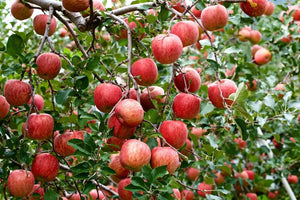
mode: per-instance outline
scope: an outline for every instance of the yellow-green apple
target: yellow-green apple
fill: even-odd
[[[179,91],[184,92],[196,92],[200,89],[201,85],[201,79],[199,73],[194,69],[190,67],[184,67],[179,74],[175,76],[174,81],[176,87]]]
[[[201,16],[201,20],[202,24],[206,30],[212,31],[225,27],[228,21],[228,13],[226,9],[223,5],[218,4],[216,5],[208,6],[202,10]]]
[[[214,174],[218,177],[214,178],[214,180],[217,185],[225,183],[225,179],[223,175],[221,174],[223,173],[217,172],[219,173]]]
[[[49,153],[41,153],[37,155],[36,156],[33,161],[31,166],[32,172],[36,180],[43,181],[41,182],[46,182],[51,181],[55,179],[59,171],[59,163],[56,157],[54,156]]]
[[[6,82],[4,88],[4,95],[8,103],[13,106],[21,106],[29,101],[31,93],[31,88],[29,84],[25,82],[19,80],[11,79]]]
[[[190,140],[188,139],[186,139],[186,147],[180,151],[181,153],[187,156],[189,156],[191,154],[193,146]]]
[[[227,79],[223,79],[219,81],[215,81],[214,83],[209,84],[208,89],[208,96],[210,100],[215,107],[220,109],[224,109],[225,108],[225,104],[230,107],[231,106],[234,104],[233,100],[228,99],[231,94],[235,93],[237,89],[237,85],[231,80]],[[221,94],[220,92],[221,90]]]
[[[168,4],[172,6],[172,8],[181,13],[183,13],[185,10],[186,3],[185,0],[172,0],[168,1]]]
[[[283,98],[284,95],[284,91],[286,91],[285,86],[286,85],[282,83],[278,83],[275,87],[274,89],[275,91],[279,91],[278,97],[279,99]]]
[[[150,110],[151,108],[155,108],[156,103],[157,104],[160,104],[165,102],[166,99],[163,88],[162,88],[158,86],[152,86],[147,89],[146,87],[142,92],[140,97],[142,108],[146,111]],[[152,101],[155,101],[155,105],[154,104]],[[149,94],[148,92],[149,89]]]
[[[62,4],[65,9],[72,12],[80,12],[86,10],[89,6],[89,0],[62,0]]]
[[[197,6],[193,6],[191,10],[193,13],[195,17],[200,18],[201,16],[202,10],[199,10],[195,7]]]
[[[173,190],[173,194],[172,195],[175,199],[176,200],[181,200],[181,194],[179,190],[180,189],[174,188]]]
[[[72,155],[75,153],[75,149],[70,145],[68,143],[69,140],[74,139],[79,139],[83,140],[84,136],[84,132],[82,131],[75,131],[73,132],[66,132],[62,134],[57,134],[59,135],[55,136],[53,143],[53,147],[55,151],[55,152],[64,157]]]
[[[191,94],[184,93],[180,93],[175,96],[172,107],[175,116],[184,119],[192,119],[198,116],[200,110],[200,106],[201,100],[200,98]]]
[[[269,50],[265,48],[260,48],[262,49],[257,50],[254,56],[255,63],[259,65],[262,65],[268,63],[271,59],[272,58],[271,54]]]
[[[19,170],[14,170],[11,172],[10,173],[7,180],[7,186],[9,191],[12,196],[17,197],[21,197],[26,196],[31,192],[34,185],[35,178],[31,171],[21,170],[23,169],[17,169]]]
[[[94,92],[94,101],[96,106],[100,111],[105,113],[109,113],[112,109],[119,101],[122,97],[122,92],[120,87],[111,83],[100,83],[96,88]]]
[[[167,171],[171,174],[173,174],[180,165],[179,157],[177,152],[170,147],[154,147],[151,152],[152,156],[151,157],[151,166],[153,169],[157,167],[167,165]]]
[[[120,150],[122,146],[126,141],[126,139],[123,139],[113,136],[109,138],[108,138],[106,142],[107,143],[109,148],[113,151],[120,151]]]
[[[258,199],[256,193],[247,193],[246,195],[249,199],[250,200],[257,200]]]
[[[251,50],[251,54],[253,58],[255,57],[255,53],[260,49],[264,47],[261,46],[256,44],[252,46]]]
[[[252,44],[256,44],[260,42],[261,38],[261,33],[257,30],[251,30],[250,33],[250,38],[249,39]]]
[[[295,175],[288,175],[288,178],[287,179],[290,184],[297,184],[298,182],[298,177]]]
[[[207,131],[208,130],[201,128],[203,127],[198,128],[196,127],[192,127],[192,129],[190,133],[194,135],[198,138],[199,138],[204,135]]]
[[[26,136],[29,138],[35,140],[45,140],[51,138],[53,134],[54,125],[54,121],[51,115],[44,113],[39,114],[33,113],[31,114],[30,114],[26,122],[26,131],[27,129]]]
[[[41,187],[39,183],[38,184],[34,184],[32,191],[31,191],[29,196],[27,198],[30,200],[34,200],[43,199],[45,193],[44,188]]]
[[[264,14],[265,15],[269,16],[272,15],[275,9],[275,6],[273,2],[269,1],[268,1]]]
[[[256,91],[257,89],[257,80],[255,79],[253,80],[251,80],[253,81],[249,83],[249,82],[248,80],[246,84],[248,89],[248,90],[252,91]]]
[[[30,18],[32,15],[34,10],[30,8],[23,3],[19,0],[15,0],[15,1],[11,6],[11,13],[13,16],[15,18],[19,20],[24,20]]]
[[[0,95],[0,120],[6,117],[9,112],[10,108],[10,104],[9,104],[4,96]]]
[[[198,26],[195,22],[191,21],[181,21],[174,24],[171,29],[171,33],[177,35],[180,39],[183,45],[183,47],[185,47],[196,43],[199,37],[199,33]]]
[[[119,182],[117,190],[120,198],[122,200],[133,200],[132,196],[132,192],[128,190],[124,189],[125,187],[131,183],[131,178],[127,178],[123,179]]]
[[[112,175],[111,174],[111,178],[115,181],[118,182],[122,179],[126,178],[128,176],[129,172],[129,170],[124,168],[121,163],[120,158],[120,156],[118,155],[114,156],[113,156],[108,166],[116,172],[116,174]]]
[[[167,121],[163,121],[159,129],[159,131],[162,135],[165,140],[171,145],[175,148],[178,149],[182,147],[186,142],[188,134],[188,130],[186,125],[183,121],[166,120]]]
[[[200,171],[199,169],[193,167],[189,167],[191,168],[188,168],[187,173],[188,178],[192,181],[194,181],[199,177]]]
[[[39,35],[44,35],[46,29],[47,23],[49,16],[45,14],[40,14],[34,17],[33,23],[34,31]],[[56,29],[57,25],[56,19],[53,17],[51,20],[50,26],[49,30],[48,35],[49,36],[53,35]]]
[[[240,41],[245,42],[249,40],[250,38],[250,31],[244,28],[240,30],[238,34],[238,37]]]
[[[50,80],[55,78],[59,73],[61,68],[61,61],[60,57],[56,54],[52,53],[44,53],[40,55],[39,55],[36,61],[37,67],[38,65],[37,72],[38,76],[46,80]]]
[[[37,94],[35,95],[34,96],[34,104],[36,107],[38,111],[39,111],[43,110],[44,106],[44,100],[42,96]],[[32,102],[32,98],[30,98],[30,100],[26,103],[30,106]]]
[[[89,193],[89,198],[90,196],[89,200],[106,200],[106,198],[104,194],[103,195],[102,191],[96,189],[92,189]]]
[[[106,10],[104,6],[101,1],[102,0],[93,0],[93,11],[103,11],[105,12]],[[87,9],[82,12],[82,16],[85,17],[89,15],[90,13],[90,5]]]
[[[181,200],[193,200],[194,198],[194,193],[190,190],[182,190],[181,195]]]
[[[135,139],[130,139],[125,142],[122,147],[120,151],[120,161],[123,167],[130,170],[135,171],[140,171],[144,165],[147,165],[150,161],[151,155],[151,151],[148,145],[145,143]]]
[[[238,147],[240,151],[241,150],[244,149],[247,145],[247,141],[243,140],[241,139],[243,138],[235,138],[234,141],[237,145],[238,143]]]
[[[213,188],[213,186],[209,184],[207,184],[204,182],[203,182],[198,185],[198,189],[197,191],[198,195],[202,197],[206,197],[206,194],[210,194],[213,192],[211,191]]]
[[[173,63],[178,60],[182,53],[183,49],[183,45],[180,39],[177,35],[173,34],[167,34],[169,35],[163,34],[159,34],[153,39],[151,49],[152,47],[152,53],[153,55],[157,61],[163,64],[169,64]]]
[[[251,170],[243,170],[247,172],[246,173],[248,174],[248,178],[251,180],[254,180],[255,176],[255,173]]]
[[[117,118],[115,114],[113,114],[108,120],[108,129],[113,128],[113,136],[117,137],[118,138],[124,139],[128,139],[132,137],[135,132],[136,128],[137,127],[131,127],[120,123]]]
[[[263,15],[267,6],[267,0],[247,0],[246,2],[242,2],[240,3],[240,7],[244,13],[251,17],[255,17]]]
[[[158,70],[156,65],[154,61],[152,59],[148,58],[142,58],[136,61],[135,61],[131,67],[131,73],[134,77],[136,81],[139,85],[146,86],[150,86],[152,85],[156,82],[158,74]]]
[[[124,99],[117,104],[115,108],[115,113],[116,117],[121,124],[124,125],[132,127],[136,127],[137,126],[143,121],[144,115],[144,111],[140,103],[137,101],[133,99]]]

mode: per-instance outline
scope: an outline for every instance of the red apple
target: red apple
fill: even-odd
[[[191,154],[193,146],[190,140],[188,138],[186,141],[186,147],[180,151],[183,155],[189,156]]]
[[[294,21],[299,21],[300,19],[300,6],[296,5],[292,6],[289,6],[289,13],[293,12],[292,13],[292,16]]]
[[[279,83],[275,86],[274,90],[276,91],[280,91],[279,95],[278,93],[278,97],[279,99],[283,98],[284,94],[283,95],[283,91],[287,90],[285,88],[285,84]]]
[[[251,170],[243,170],[247,172],[246,173],[248,174],[248,178],[251,180],[254,180],[255,176],[255,173]]]
[[[65,9],[72,12],[80,12],[86,10],[89,6],[89,0],[62,0],[62,4]]]
[[[40,14],[36,16],[35,17],[33,21],[33,25],[35,32],[39,35],[44,35],[46,29],[47,23],[49,16],[45,14]],[[53,17],[51,21],[50,27],[48,35],[49,36],[53,35],[55,31],[57,26],[56,19]]]
[[[93,10],[96,11],[103,11],[105,12],[106,10],[104,6],[105,5],[103,5],[101,0],[93,0]],[[89,15],[90,15],[90,5],[87,9],[82,12],[82,16],[85,17]]]
[[[183,45],[180,39],[177,35],[171,34],[165,35],[167,34],[159,34],[153,39],[152,44],[152,51],[153,55],[157,61],[163,64],[169,64],[173,63],[178,60],[178,59],[181,55],[183,50]]]
[[[34,175],[35,179],[40,181],[45,182],[51,181],[55,179],[58,173],[59,169],[59,163],[56,157],[48,153],[40,153],[42,154],[38,154],[34,159],[31,167],[33,175]]]
[[[27,131],[26,136],[31,139],[36,140],[45,140],[51,138],[53,134],[54,125],[54,121],[51,115],[44,113],[39,114],[33,113],[29,115],[29,116],[26,123],[26,129]]]
[[[180,93],[175,96],[172,107],[175,116],[184,119],[192,119],[198,116],[200,109],[200,107],[201,99],[191,94],[184,93]]]
[[[131,99],[124,99],[117,104],[115,108],[115,114],[119,122],[123,125],[134,127],[138,126],[143,120],[144,116],[144,112],[142,107],[140,103],[138,101]]]
[[[174,121],[169,120],[162,122],[161,127],[160,125],[159,131],[168,143],[177,149],[181,148],[185,143],[187,139],[188,134],[188,130],[186,125],[184,122],[180,121]]]
[[[43,97],[37,94],[34,96],[34,104],[36,107],[38,111],[39,111],[43,110],[44,106],[44,101]],[[30,100],[26,103],[30,106],[32,102],[32,98],[30,98]]]
[[[72,139],[79,139],[83,140],[84,136],[84,132],[79,131],[75,131],[73,132],[66,132],[62,134],[55,136],[53,143],[53,147],[55,151],[55,152],[64,157],[72,155],[75,153],[75,149],[70,145],[68,143],[69,140]]]
[[[246,84],[248,89],[248,90],[252,91],[256,91],[257,89],[257,80],[256,79],[252,80],[252,81],[250,84],[248,80]]]
[[[168,5],[169,3],[172,7],[172,8],[181,13],[183,13],[185,10],[186,3],[185,0],[170,0],[169,2],[168,0]]]
[[[43,188],[39,185],[41,184],[35,184],[33,187],[32,191],[30,192],[30,196],[28,196],[28,199],[31,200],[37,200],[41,199],[43,200],[43,197],[45,193]]]
[[[172,195],[175,199],[176,200],[181,200],[181,194],[179,190],[180,189],[175,188],[177,189],[173,189],[173,194]]]
[[[88,199],[91,200],[106,200],[106,197],[105,196],[102,192],[102,191],[96,189],[92,189],[89,193],[90,198]]]
[[[125,21],[128,25],[133,33],[138,35],[138,39],[141,40],[142,40],[144,36],[145,35],[140,32],[138,31],[135,31],[136,28],[138,28],[138,26],[135,21],[133,21],[129,22],[128,19],[125,19]],[[127,39],[128,37],[127,29],[123,28],[123,30],[122,28],[119,35],[116,35],[116,40]],[[143,27],[145,26],[139,21],[140,26]]]
[[[132,192],[128,190],[124,189],[125,187],[131,183],[131,178],[126,178],[122,180],[121,180],[118,185],[118,193],[121,200],[133,200],[132,196]]]
[[[155,147],[152,149],[151,166],[153,169],[160,166],[167,165],[167,171],[171,174],[173,174],[180,165],[179,157],[177,152],[171,148],[169,147]]]
[[[201,16],[202,10],[199,10],[195,7],[197,6],[193,6],[191,10],[193,13],[195,17],[200,18]]]
[[[234,75],[236,71],[236,67],[237,69],[236,65],[233,65],[232,69],[230,69],[226,67],[225,76],[228,77],[234,76]]]
[[[132,66],[131,67],[131,72],[135,79],[138,84],[144,86],[149,86],[153,85],[156,81],[157,80],[158,72],[157,67],[155,63],[152,59],[148,58],[143,58],[134,62]]]
[[[116,85],[109,83],[100,83],[96,88],[94,92],[94,101],[96,106],[100,111],[105,113],[109,113],[115,105],[116,104],[117,104],[122,97],[122,92],[120,87]]]
[[[294,143],[296,143],[295,139],[292,137],[290,137],[290,141]]]
[[[251,30],[250,33],[250,38],[249,39],[252,44],[256,44],[260,42],[261,38],[261,33],[259,31],[255,30]]]
[[[199,169],[193,167],[189,167],[191,168],[188,168],[187,173],[188,178],[192,181],[194,181],[199,177],[200,171]]]
[[[155,108],[155,106],[153,102],[154,101],[158,104],[164,103],[166,99],[165,96],[163,88],[162,88],[158,86],[152,86],[147,89],[146,87],[142,92],[140,97],[142,108],[146,111],[150,110],[151,108]],[[148,90],[149,88],[149,92],[148,94]]]
[[[255,54],[254,59],[256,64],[261,65],[268,63],[271,59],[272,56],[271,55],[270,51],[264,48],[262,48],[258,50],[257,51]]]
[[[240,3],[240,7],[243,11],[246,14],[251,17],[255,17],[263,15],[267,6],[267,0],[247,0],[247,2],[242,2]]]
[[[125,125],[120,123],[115,114],[113,114],[108,120],[108,129],[113,128],[113,136],[123,139],[128,139],[132,137],[135,132],[136,128],[137,127],[133,127],[127,126]]]
[[[185,67],[181,70],[182,72],[175,76],[174,81],[176,87],[179,91],[184,92],[188,91],[189,92],[196,92],[200,89],[201,85],[201,79],[199,73],[194,69],[190,67]],[[186,89],[185,91],[185,87],[186,85]]]
[[[120,158],[120,157],[121,156],[117,155],[113,157],[110,162],[108,166],[116,172],[116,174],[111,176],[113,180],[117,181],[117,182],[121,179],[123,179],[127,177],[129,173],[129,170],[124,168],[121,163]]]
[[[4,88],[4,95],[8,103],[13,106],[21,106],[29,101],[31,93],[31,88],[29,84],[19,80],[11,79],[6,82]]]
[[[88,200],[88,197],[86,195],[82,194],[80,196],[80,194],[76,192],[72,194],[71,197],[70,196],[68,200],[80,200],[85,199],[83,200]]]
[[[269,191],[268,194],[268,198],[271,199],[276,199],[277,198],[277,194],[274,192]]]
[[[181,200],[193,200],[194,199],[194,195],[193,191],[189,190],[182,190],[181,195]]]
[[[10,110],[10,104],[9,104],[4,96],[0,95],[0,120],[6,117]]]
[[[7,184],[8,189],[11,195],[15,197],[20,197],[27,196],[31,191],[34,185],[34,180],[35,182],[34,176],[31,171],[28,171],[20,169],[19,170],[15,170],[10,173],[8,177]]]
[[[40,55],[39,55],[36,61],[37,67],[38,65],[37,72],[38,76],[46,80],[50,80],[55,78],[59,73],[61,68],[61,62],[60,58],[57,54],[51,53],[44,53]]]
[[[272,141],[272,142],[276,149],[277,148],[279,149],[282,148],[282,143],[276,141],[275,136]]]
[[[221,174],[223,173],[217,172],[219,173],[214,174],[218,177],[214,178],[214,180],[217,185],[225,183],[225,179],[223,175]]]
[[[196,43],[199,37],[199,32],[198,27],[196,23],[192,21],[181,21],[174,24],[171,29],[171,33],[177,35],[180,39],[183,45],[183,47],[189,46]]]
[[[246,196],[251,200],[257,200],[258,199],[256,193],[247,193]]]
[[[225,108],[224,101],[228,107],[232,106],[234,103],[232,100],[228,99],[230,95],[236,92],[237,88],[236,84],[231,80],[227,79],[222,79],[222,80],[214,82],[208,86],[208,96],[210,100],[215,107],[220,109],[224,109]],[[220,93],[221,90],[222,96]]]
[[[242,140],[242,138],[236,138],[235,137],[234,142],[238,144],[239,151],[240,150],[241,150],[245,148],[246,148],[247,144],[247,141]]]
[[[107,143],[109,147],[112,151],[120,151],[120,150],[122,146],[126,141],[127,140],[119,138],[117,137],[113,136],[107,139]]]
[[[207,131],[205,128],[204,130],[201,126],[200,128],[192,127],[192,129],[190,133],[194,135],[198,138],[199,138],[204,135]]]
[[[134,139],[130,139],[124,143],[120,151],[120,161],[123,167],[130,170],[135,171],[140,171],[144,165],[147,165],[150,161],[151,155],[151,151],[147,144],[138,140]]]
[[[209,184],[207,184],[204,182],[203,182],[198,185],[198,189],[197,191],[198,195],[202,197],[206,197],[206,194],[211,194],[213,186]]]
[[[295,175],[288,175],[288,178],[287,179],[290,184],[297,184],[298,182],[298,177]]]
[[[249,30],[243,28],[243,29],[240,30],[238,34],[238,37],[240,41],[245,42],[249,40],[250,38],[250,36],[251,34]]]
[[[202,24],[206,30],[212,31],[225,27],[228,21],[228,13],[226,9],[223,5],[218,4],[216,5],[208,6],[202,10],[201,16],[201,20]]]
[[[67,32],[66,28],[60,28],[59,31],[59,36],[61,37],[65,37],[67,35],[68,31]]]
[[[260,49],[264,47],[261,46],[256,44],[252,46],[251,50],[251,54],[254,59],[255,53]]]
[[[13,16],[15,18],[19,20],[24,20],[30,18],[32,15],[34,10],[28,7],[23,3],[19,0],[15,0],[15,1],[11,6],[11,13]]]
[[[269,1],[268,1],[264,14],[265,15],[269,16],[272,15],[275,9],[275,6],[273,2]]]

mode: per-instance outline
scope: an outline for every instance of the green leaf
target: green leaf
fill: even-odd
[[[84,141],[80,139],[70,139],[68,142],[68,144],[72,146],[74,149],[78,151],[84,155],[88,156],[91,153],[89,152],[85,149]]]
[[[162,22],[167,20],[169,15],[169,10],[167,9],[166,8],[164,4],[161,6],[161,9],[158,15],[159,22],[160,20]]]
[[[229,97],[229,99],[233,100],[233,101],[242,106],[244,105],[247,99],[248,95],[248,91],[246,86],[243,82],[239,84],[236,93],[231,94]]]
[[[12,56],[15,56],[22,53],[24,49],[25,45],[24,44],[23,38],[16,34],[14,34],[10,36],[7,42],[7,53]]]
[[[165,166],[160,166],[156,168],[155,167],[152,171],[152,175],[154,181],[155,180],[164,176],[168,174],[167,167],[167,165],[163,165]]]
[[[89,84],[89,80],[87,76],[85,75],[81,75],[83,76],[76,76],[75,79],[75,84],[76,88],[80,89],[82,90],[87,88]]]
[[[222,200],[222,198],[215,195],[207,194],[206,195],[206,199],[209,200]]]
[[[142,173],[145,178],[146,178],[147,182],[152,183],[154,180],[152,174],[152,168],[149,166],[148,165],[144,165],[142,169]]]
[[[234,108],[236,113],[235,113],[238,117],[239,115],[245,117],[247,119],[253,124],[253,118],[247,111],[244,107],[239,104],[236,104],[232,107]]]
[[[58,195],[55,191],[51,190],[47,190],[43,197],[44,199],[45,200],[57,200],[59,197],[59,193]]]
[[[274,99],[271,95],[267,95],[264,99],[264,101],[263,101],[265,105],[271,108],[274,108],[275,104],[275,100]]]
[[[243,51],[242,49],[234,47],[233,45],[232,47],[228,47],[230,48],[225,49],[224,53],[227,54],[239,53]]]
[[[141,191],[145,191],[145,192],[149,191],[150,188],[148,187],[146,182],[145,182],[143,178],[139,177],[132,177],[131,180],[131,184],[135,186],[137,186],[144,189]]]
[[[73,167],[71,167],[72,172],[75,173],[88,172],[91,166],[88,162],[84,161],[80,163]]]
[[[212,155],[212,154],[214,150],[214,148],[213,147],[207,144],[203,144],[203,146],[208,155]]]
[[[243,119],[237,118],[233,120],[237,123],[236,124],[242,135],[242,139],[245,140],[248,138],[247,128],[247,124],[245,123]]]
[[[150,14],[146,16],[146,19],[149,24],[155,23],[157,18],[157,17],[151,14]]]
[[[209,176],[206,174],[205,174],[204,178],[204,182],[207,184],[212,184],[210,185],[214,184],[214,178]]]
[[[200,114],[204,115],[209,113],[213,111],[214,110],[214,106],[210,103],[202,103],[201,105],[201,109],[199,110],[201,110]]]
[[[220,67],[220,66],[216,61],[211,59],[207,59],[207,60],[210,64],[210,65],[216,72]]]
[[[64,90],[59,90],[56,95],[55,97],[55,101],[57,104],[61,104],[61,105],[65,103],[65,102],[72,93],[73,91],[73,89],[66,89]]]
[[[112,169],[111,168],[104,166],[106,167],[102,167],[101,170],[101,174],[105,176],[115,175],[117,173]]]
[[[89,133],[86,132],[84,135],[84,144],[89,147],[90,147],[90,150],[93,151],[97,148],[97,146],[94,140]]]
[[[155,147],[158,146],[158,143],[156,138],[152,137],[148,138],[147,139],[146,144],[148,145],[151,150]]]

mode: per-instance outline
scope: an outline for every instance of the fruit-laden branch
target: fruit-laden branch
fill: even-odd
[[[246,0],[218,0],[218,2],[232,3],[246,2],[248,1]]]

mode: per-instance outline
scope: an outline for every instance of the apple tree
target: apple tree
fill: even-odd
[[[300,96],[299,92],[300,52],[300,7],[296,1],[246,0],[194,1],[174,0],[136,0],[132,1],[118,0],[109,1],[93,0],[17,0],[1,2],[0,42],[0,199],[151,199],[155,200],[172,199],[297,199],[300,195],[300,184],[298,180],[300,173]]]

